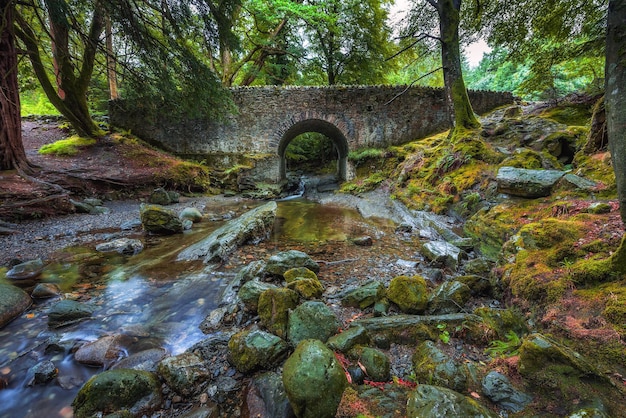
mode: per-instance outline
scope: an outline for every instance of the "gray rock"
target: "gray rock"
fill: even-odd
[[[471,295],[470,289],[467,285],[455,280],[456,281],[447,281],[443,283],[431,292],[428,304],[427,314],[447,314],[461,312],[465,304],[469,299]]]
[[[108,208],[103,206],[95,206],[89,213],[92,215],[99,215],[108,214],[112,211]]]
[[[330,337],[327,341],[327,346],[334,351],[338,351],[346,353],[357,345],[364,345],[369,343],[369,337],[366,330],[360,326],[352,326],[340,333]]]
[[[259,330],[246,330],[233,335],[228,343],[229,357],[229,361],[242,373],[246,373],[261,369],[268,369],[272,367],[286,356],[288,348],[287,343],[280,338],[272,334]]]
[[[365,369],[367,377],[371,380],[377,382],[385,382],[389,381],[391,377],[390,370],[390,360],[383,352],[374,348],[364,347],[360,352],[359,359],[360,363]]]
[[[6,272],[6,278],[13,280],[21,280],[32,279],[40,275],[44,267],[44,263],[41,259],[37,259],[21,263],[14,266]]]
[[[371,246],[373,245],[373,241],[371,237],[369,236],[360,236],[362,237],[357,237],[353,239],[352,240],[353,243],[358,246]]]
[[[142,204],[140,208],[140,216],[143,227],[147,232],[156,234],[167,235],[182,233],[183,229],[182,223],[175,212],[157,205],[148,205]]]
[[[386,291],[384,284],[377,280],[372,280],[367,282],[363,285],[344,294],[341,298],[341,303],[345,306],[349,306],[357,308],[364,309],[374,304],[385,297]]]
[[[120,225],[120,229],[125,230],[131,230],[140,228],[142,225],[142,223],[140,219],[135,219],[133,220],[127,221],[123,223]]]
[[[244,410],[248,413],[243,415],[250,417],[294,418],[295,415],[287,397],[283,383],[280,375],[274,372],[267,372],[256,377],[250,382],[244,403]]]
[[[559,183],[558,187],[568,190],[577,189],[587,191],[593,191],[597,189],[598,185],[597,183],[588,179],[578,176],[574,174],[569,173],[564,175]]]
[[[83,198],[83,203],[93,206],[103,206],[103,202],[101,199],[95,198],[85,198],[84,200]]]
[[[93,313],[93,308],[90,306],[79,302],[68,300],[63,300],[53,305],[48,313],[48,326],[52,328],[57,328],[75,323],[91,317]]]
[[[148,202],[155,205],[168,205],[173,203],[171,198],[169,194],[165,189],[161,188],[157,188],[151,193],[148,199]]]
[[[412,367],[418,382],[419,383],[446,387],[459,392],[463,392],[467,387],[467,372],[465,368],[458,365],[444,352],[436,346],[434,342],[430,341],[423,341],[416,349],[412,357]]]
[[[261,294],[267,290],[272,289],[278,289],[277,286],[270,283],[261,282],[257,280],[252,280],[247,282],[242,285],[238,292],[238,296],[243,303],[246,308],[247,309],[254,312],[257,311],[259,299]]]
[[[0,283],[0,329],[19,316],[33,303],[29,295],[21,289],[12,285]]]
[[[210,379],[210,373],[199,356],[193,353],[186,352],[179,355],[165,358],[157,365],[157,372],[174,391],[182,395],[188,396],[194,393],[200,383]]]
[[[496,179],[499,191],[510,195],[529,198],[544,197],[550,195],[554,186],[565,174],[565,172],[556,170],[535,170],[510,167],[501,167],[498,172]]]
[[[99,244],[95,246],[96,251],[101,252],[116,252],[120,254],[129,255],[133,255],[137,254],[142,251],[144,247],[142,241],[135,239],[122,238]]]
[[[577,411],[567,416],[567,418],[610,418],[610,416],[605,412],[597,408],[586,408]]]
[[[430,260],[434,262],[448,267],[453,270],[456,270],[461,259],[462,253],[461,249],[445,241],[428,241],[422,248],[423,254]]]
[[[246,243],[258,243],[268,238],[272,230],[277,210],[277,206],[276,202],[270,202],[245,213],[238,218],[227,223],[213,232],[206,238],[190,246],[178,254],[177,260],[191,261],[203,258],[205,263],[221,262],[226,260],[229,255],[239,246]]]
[[[191,230],[193,226],[193,222],[189,219],[181,219],[182,229],[186,231]]]
[[[493,402],[502,408],[514,412],[520,412],[532,401],[532,397],[516,389],[512,385],[507,377],[496,371],[491,371],[482,379],[482,388],[485,395]]]
[[[411,418],[440,418],[444,417],[483,418],[495,418],[498,416],[485,407],[479,404],[475,400],[449,389],[425,384],[420,384],[409,396],[407,403],[407,416]]]
[[[56,297],[60,295],[61,291],[58,285],[54,283],[38,283],[31,293],[31,297],[39,299],[51,298]]]
[[[348,383],[342,367],[332,352],[320,340],[304,340],[296,348],[294,352],[286,361],[283,368],[283,382],[288,397],[296,416],[303,418],[334,418],[344,390]]]
[[[156,372],[158,363],[167,356],[167,351],[162,348],[155,348],[151,349],[145,350],[133,354],[121,360],[113,365],[110,369],[127,369],[140,370],[152,372]]]
[[[150,415],[154,411],[160,407],[162,401],[161,392],[161,384],[155,375],[149,372],[123,369],[105,371],[90,378],[79,391],[72,404],[74,411],[74,417],[83,418],[95,416],[101,416],[126,410],[134,416]]]
[[[179,216],[182,219],[187,219],[193,222],[193,223],[197,223],[202,221],[202,213],[196,208],[192,207],[188,207],[183,209]]]
[[[265,272],[270,275],[282,277],[286,271],[292,269],[292,268],[305,267],[316,273],[319,272],[320,268],[318,264],[309,257],[306,253],[295,250],[289,250],[274,255],[269,258],[265,267]]]
[[[95,205],[90,204],[83,201],[77,201],[70,199],[70,203],[74,206],[77,213],[87,213],[87,214],[91,213],[94,208]]]
[[[336,334],[340,327],[339,321],[333,311],[322,302],[314,301],[307,301],[298,307],[289,314],[287,335],[289,340],[294,346],[306,339],[316,339],[325,342],[333,335]]]
[[[106,367],[125,356],[125,351],[121,343],[121,337],[118,335],[108,335],[83,345],[75,352],[74,357],[77,362],[86,365],[96,367]]]
[[[37,364],[29,369],[27,373],[27,385],[30,386],[38,384],[45,384],[53,380],[58,374],[58,370],[52,361],[47,360]]]

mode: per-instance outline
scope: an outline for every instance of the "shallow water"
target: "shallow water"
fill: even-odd
[[[145,251],[131,257],[112,255],[104,256],[85,249],[73,249],[67,259],[47,267],[40,280],[57,283],[67,298],[75,299],[95,307],[93,318],[73,325],[54,330],[47,327],[47,312],[58,300],[38,300],[27,312],[0,331],[0,379],[6,382],[7,388],[0,390],[0,417],[72,417],[71,403],[82,384],[104,369],[84,366],[74,361],[73,351],[80,345],[107,335],[120,335],[123,348],[120,358],[151,348],[163,348],[171,355],[179,354],[204,338],[198,327],[202,321],[217,305],[220,293],[242,265],[254,258],[260,258],[282,249],[296,247],[305,250],[329,243],[344,246],[350,238],[365,234],[382,235],[391,224],[382,220],[365,220],[354,210],[338,207],[324,206],[301,199],[280,201],[274,230],[269,241],[247,249],[247,256],[232,260],[226,265],[210,272],[199,263],[174,262],[177,253],[184,247],[204,237],[223,223],[206,221],[194,227],[192,232],[170,237],[147,239]],[[45,360],[53,361],[58,370],[58,377],[45,385],[28,386],[28,369]],[[212,210],[233,210],[226,206]],[[238,214],[246,209],[238,207]]]

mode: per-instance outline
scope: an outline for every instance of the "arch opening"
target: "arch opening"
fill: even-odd
[[[329,151],[327,155],[335,155],[336,165],[336,176],[339,181],[346,180],[347,172],[348,142],[341,130],[331,123],[320,119],[308,119],[297,123],[292,126],[283,134],[278,147],[278,153],[280,161],[280,174],[281,180],[286,180],[288,169],[293,169],[294,164],[288,164],[288,155],[294,155],[288,151],[298,151],[288,148],[292,142],[297,145],[301,145],[306,142],[319,140],[321,148],[333,147],[332,151],[325,149],[320,150],[323,152]]]

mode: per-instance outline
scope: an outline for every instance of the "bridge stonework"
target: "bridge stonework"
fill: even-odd
[[[348,152],[362,148],[396,145],[449,129],[450,119],[442,89],[395,86],[267,87],[231,88],[232,98],[239,112],[219,122],[206,119],[173,120],[161,114],[157,120],[151,120],[139,110],[123,109],[123,102],[115,102],[109,107],[112,125],[131,130],[134,134],[175,154],[207,158],[215,165],[227,168],[245,159],[253,162],[252,181],[277,183],[285,178],[285,151],[289,142],[302,133],[319,132],[330,138],[336,146],[338,157],[338,176],[343,179],[351,177],[347,160]],[[505,92],[469,91],[469,97],[475,112],[481,114],[513,102],[513,94]]]

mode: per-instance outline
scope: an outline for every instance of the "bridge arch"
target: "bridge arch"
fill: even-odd
[[[340,180],[347,180],[347,163],[349,150],[348,141],[343,132],[336,126],[332,123],[321,119],[314,118],[298,121],[283,132],[278,145],[278,154],[280,161],[280,180],[286,179],[286,158],[285,156],[287,147],[291,141],[300,135],[309,132],[314,132],[322,134],[331,140],[335,147],[338,155],[337,160],[337,175]]]

